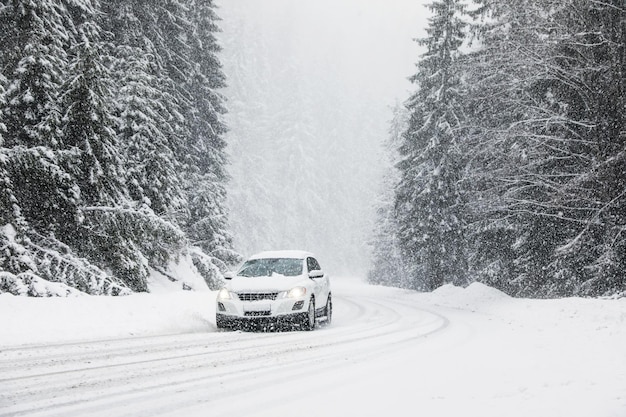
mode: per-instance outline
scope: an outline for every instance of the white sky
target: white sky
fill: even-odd
[[[231,223],[234,227],[235,247],[246,256],[258,250],[276,249],[274,245],[279,244],[284,248],[307,249],[317,254],[329,269],[365,273],[368,267],[368,245],[375,218],[374,202],[379,198],[381,176],[386,168],[381,145],[387,139],[392,106],[407,99],[414,87],[407,79],[414,74],[421,50],[414,38],[423,37],[429,12],[421,0],[219,0],[217,13],[221,18],[224,69],[231,87],[226,92],[230,112],[228,116],[232,182],[230,196],[248,195],[248,200],[259,201],[266,195],[280,195],[280,190],[287,190],[296,173],[288,173],[282,178],[268,180],[263,171],[285,163],[284,155],[274,155],[270,142],[278,140],[285,125],[302,126],[300,142],[310,145],[306,154],[320,163],[303,171],[310,175],[314,170],[317,184],[332,183],[334,187],[328,189],[320,210],[287,215],[299,217],[290,223],[314,226],[315,236],[306,242],[288,239],[298,234],[297,230],[286,231],[278,227],[276,216],[270,212],[293,213],[287,206],[295,201],[278,201],[274,208],[243,206],[242,199],[231,199]],[[262,161],[273,161],[256,167],[267,191],[250,186],[250,154]],[[292,109],[285,121],[270,117]],[[267,120],[279,131],[268,135]],[[283,86],[298,90],[293,98]],[[252,238],[250,230],[255,230],[260,237]],[[263,94],[246,94],[256,91]]]
[[[412,87],[406,78],[413,74],[420,50],[413,38],[424,36],[424,28],[427,22],[428,10],[423,6],[424,0],[317,0],[313,1],[293,0],[220,0],[218,12],[225,20],[220,25],[227,31],[234,20],[241,20],[246,24],[257,25],[273,35],[274,45],[282,54],[296,56],[310,67],[312,71],[341,80],[346,89],[366,88],[374,94],[373,98],[382,100],[387,104],[393,104],[396,98],[404,101]]]

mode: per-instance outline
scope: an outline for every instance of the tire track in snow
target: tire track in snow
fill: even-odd
[[[145,345],[136,339],[108,341],[111,345],[100,351],[93,351],[65,362],[60,370],[54,371],[54,364],[41,363],[28,371],[22,371],[10,378],[0,379],[1,399],[11,403],[6,415],[115,415],[122,415],[126,404],[134,404],[130,415],[138,415],[138,408],[148,416],[183,408],[190,403],[208,403],[217,399],[207,397],[208,392],[218,392],[220,401],[240,395],[242,390],[249,391],[262,389],[285,378],[299,380],[308,374],[329,372],[348,361],[359,361],[390,352],[402,345],[445,329],[450,324],[446,318],[435,313],[424,312],[408,301],[366,296],[336,296],[335,323],[314,332],[260,333],[218,332],[205,335],[175,336],[154,339],[144,338]],[[85,366],[84,360],[99,355],[105,356],[109,354],[131,359],[110,365]],[[41,360],[47,351],[33,347],[32,353]],[[157,357],[145,360],[145,352],[155,347]],[[80,350],[81,344],[67,346],[73,351]],[[189,338],[189,347],[180,346]],[[209,346],[209,351],[201,351]]]

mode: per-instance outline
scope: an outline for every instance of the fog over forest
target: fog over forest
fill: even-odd
[[[387,165],[381,144],[387,139],[393,106],[404,103],[413,87],[407,78],[415,72],[415,63],[421,51],[414,38],[423,36],[428,12],[421,2],[405,0],[359,0],[306,2],[287,0],[222,0],[217,3],[222,33],[218,34],[223,49],[221,57],[228,85],[224,92],[228,99],[226,120],[230,131],[226,134],[232,179],[228,188],[230,216],[235,248],[245,256],[260,250],[282,248],[308,249],[316,253],[332,274],[365,273],[369,262],[367,242],[373,229],[375,201],[380,194],[382,172]]]

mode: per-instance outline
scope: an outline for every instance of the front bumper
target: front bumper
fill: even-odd
[[[276,329],[300,327],[309,320],[307,312],[297,312],[299,313],[286,314],[275,316],[246,316],[244,317],[219,313],[216,313],[216,323],[218,328],[240,329],[245,330],[270,329]]]
[[[295,327],[307,321],[307,316],[308,300],[304,298],[296,299],[287,298],[270,300],[244,301],[235,298],[226,300],[222,299],[217,299],[216,323],[218,328],[236,328],[251,329],[258,328]]]

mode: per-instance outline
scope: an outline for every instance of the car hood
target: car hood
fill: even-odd
[[[250,277],[235,276],[227,285],[228,289],[234,292],[274,292],[287,291],[296,286],[301,285],[306,285],[308,279],[302,275],[298,276],[294,276],[272,275],[274,276]]]

